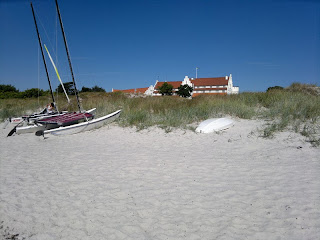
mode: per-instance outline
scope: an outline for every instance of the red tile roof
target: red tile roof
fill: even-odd
[[[119,92],[130,93],[145,93],[145,91],[149,88],[147,87],[145,88],[141,88],[131,89],[121,90],[113,89],[113,92],[117,92],[121,91]]]
[[[228,79],[227,81],[225,77],[219,77],[215,78],[199,78],[191,80],[191,81],[194,85],[195,86],[221,86],[228,85]]]
[[[136,90],[136,93],[145,93],[148,88],[149,87],[144,87],[146,88],[138,88],[134,89]]]
[[[119,92],[130,93],[134,93],[134,89],[130,89],[122,90],[113,89],[113,92]]]

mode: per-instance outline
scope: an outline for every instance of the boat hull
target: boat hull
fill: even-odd
[[[15,133],[16,131],[16,135],[17,134],[34,133],[41,130],[47,130],[55,128],[57,128],[57,126],[52,124],[49,124],[45,125],[29,125],[21,127],[17,127]]]
[[[225,118],[212,118],[214,119],[209,119],[204,121],[197,127],[195,131],[201,133],[208,133],[215,132],[219,131],[224,130],[234,125],[234,123],[231,119]]]
[[[121,109],[117,111],[112,113],[108,115],[95,119],[85,122],[64,127],[61,127],[49,130],[41,131],[36,132],[36,135],[49,135],[47,134],[56,135],[67,135],[74,134],[95,129],[101,127],[106,124],[110,123],[117,119],[120,115],[121,113]]]

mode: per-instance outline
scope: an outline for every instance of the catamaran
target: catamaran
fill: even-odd
[[[116,111],[112,113],[94,120],[94,116],[90,112],[84,113],[81,109],[78,93],[75,81],[67,43],[62,22],[60,11],[57,0],[55,0],[56,5],[56,9],[58,14],[60,25],[64,41],[64,43],[67,55],[71,74],[75,91],[79,112],[77,113],[72,113],[61,116],[57,116],[49,118],[46,118],[36,122],[46,126],[52,126],[53,129],[40,130],[36,132],[36,135],[39,136],[47,134],[61,135],[66,134],[71,134],[89,130],[100,127],[104,124],[112,122],[120,116],[121,110]]]
[[[4,124],[4,128],[10,123],[14,125],[14,127],[9,133],[7,136],[10,136],[17,132],[17,129],[22,131],[18,131],[18,133],[31,132],[27,129],[33,129],[34,127],[33,125],[35,120],[44,118],[50,116],[57,116],[65,113],[59,113],[56,108],[55,98],[53,92],[51,84],[50,78],[47,67],[46,61],[43,50],[42,43],[38,28],[37,21],[35,15],[33,6],[31,1],[31,7],[34,21],[38,40],[45,69],[48,82],[50,90],[52,100],[52,104],[55,109],[52,111],[48,111],[45,107],[41,112],[37,113],[34,113],[30,115],[26,115],[19,117],[8,118]],[[47,52],[49,56],[50,60],[52,60],[50,54],[46,47]],[[67,95],[68,102],[70,101]],[[55,66],[53,62],[53,60],[52,62],[55,68]],[[61,80],[59,76],[58,75],[59,80]],[[62,87],[63,85],[61,81]]]
[[[58,136],[61,135],[73,134],[98,128],[108,123],[110,123],[117,119],[120,115],[121,114],[121,110],[117,110],[117,111],[99,118],[94,119],[75,124],[68,125],[69,121],[60,120],[62,118],[58,117],[56,118],[59,119],[59,120],[52,122],[55,124],[61,124],[61,127],[51,129],[47,130],[40,130],[35,133],[37,136],[54,135]]]

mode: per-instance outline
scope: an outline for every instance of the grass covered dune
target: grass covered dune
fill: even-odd
[[[206,95],[196,97],[192,99],[187,99],[176,97],[167,96],[161,97],[134,97],[120,93],[81,93],[82,107],[85,109],[96,107],[98,116],[105,115],[115,110],[119,109],[123,110],[122,114],[118,121],[120,126],[133,126],[140,130],[153,126],[157,126],[171,132],[171,128],[187,128],[192,129],[193,123],[197,123],[206,119],[215,117],[230,116],[245,119],[262,119],[267,121],[264,129],[261,134],[264,137],[272,137],[275,132],[289,129],[298,132],[307,137],[310,142],[315,146],[320,146],[319,128],[320,104],[320,96],[303,90],[300,88],[292,87],[286,90],[276,90],[256,93],[248,92],[235,95],[222,96]],[[46,105],[50,100],[49,96],[44,96],[37,99],[33,98],[25,99],[8,99],[0,101],[0,117],[2,121],[8,117],[16,116],[37,111],[41,107]],[[57,103],[61,110],[77,111],[77,105],[74,98],[71,105],[67,105],[63,96],[59,96]]]

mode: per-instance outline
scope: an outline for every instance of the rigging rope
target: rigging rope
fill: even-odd
[[[35,10],[34,10],[37,17],[38,23],[39,21],[41,25],[45,33],[45,34],[47,37],[49,44],[50,45],[52,49],[54,49],[53,44],[50,40],[50,39],[45,27],[44,26],[44,25],[41,20],[41,19]]]

